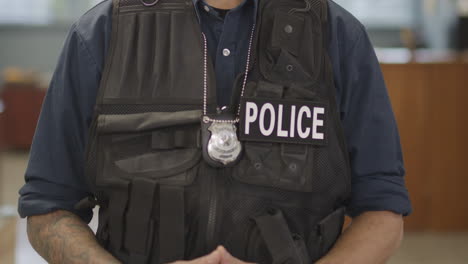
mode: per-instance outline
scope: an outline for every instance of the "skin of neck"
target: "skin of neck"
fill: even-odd
[[[243,1],[244,0],[205,0],[204,2],[210,6],[215,8],[227,10],[232,9],[240,5]]]

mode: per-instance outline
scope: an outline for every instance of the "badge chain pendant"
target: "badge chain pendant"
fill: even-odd
[[[221,119],[211,118],[207,113],[208,74],[207,65],[207,40],[205,34],[202,33],[204,44],[204,83],[203,106],[203,113],[202,122],[206,125],[207,129],[202,129],[202,136],[206,136],[206,132],[210,134],[207,144],[203,144],[204,152],[208,154],[208,158],[215,162],[214,163],[218,162],[226,166],[234,164],[238,159],[242,150],[242,145],[237,136],[237,129],[236,125],[240,122],[240,116],[241,106],[240,99],[236,114],[236,116],[232,119]],[[254,23],[251,33],[249,43],[245,72],[240,97],[241,99],[244,94],[247,81],[250,63],[252,45],[255,28],[255,24]]]

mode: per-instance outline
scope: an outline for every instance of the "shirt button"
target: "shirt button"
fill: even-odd
[[[227,57],[228,56],[231,54],[230,50],[226,48],[227,49],[223,49],[223,55]]]
[[[204,8],[206,12],[210,12],[210,8],[209,7],[205,5]]]

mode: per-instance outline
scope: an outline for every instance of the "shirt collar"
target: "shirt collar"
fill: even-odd
[[[253,14],[254,20],[255,22],[256,14],[257,14],[258,0],[243,0],[243,2],[238,6],[233,9],[230,10],[232,11],[236,11],[244,8],[249,5],[246,4],[252,2],[253,2],[254,6],[254,10]],[[200,20],[200,13],[202,10],[204,11],[206,10],[201,9],[204,6],[208,6],[205,2],[204,0],[192,0],[199,22]]]

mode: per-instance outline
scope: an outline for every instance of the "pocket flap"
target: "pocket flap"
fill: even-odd
[[[101,182],[111,181],[117,178],[127,180],[131,180],[138,177],[153,179],[168,185],[189,185],[195,179],[198,165],[201,159],[201,151],[199,145],[199,137],[201,110],[193,111],[167,112],[156,112],[122,115],[99,115],[98,120],[98,129],[100,136],[98,142],[98,161],[100,168]]]
[[[292,82],[297,83],[302,83],[309,82],[313,81],[312,77],[306,72],[304,68],[296,58],[283,49],[282,48],[280,54],[276,62],[273,66],[269,80],[276,82],[287,85]]]
[[[101,133],[113,133],[138,132],[172,126],[192,124],[199,123],[202,115],[202,110],[192,110],[190,111],[168,112],[153,112],[122,115],[100,115],[98,118],[98,131]]]
[[[137,174],[140,173],[150,173],[154,177],[161,177],[168,176],[182,172],[194,166],[200,158],[200,150],[193,148],[195,149],[171,150],[152,153],[148,153],[134,157],[132,157],[115,161],[115,165],[120,169],[127,173]]]
[[[302,35],[303,37],[304,25],[305,23],[304,18],[294,15],[282,10],[280,10],[275,13],[274,18],[274,22],[272,36],[272,47],[277,48],[283,48],[285,49],[295,56],[298,56],[299,54],[300,47],[303,42]]]

